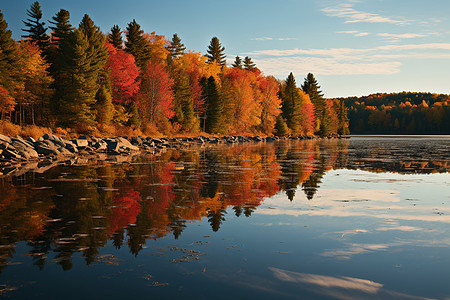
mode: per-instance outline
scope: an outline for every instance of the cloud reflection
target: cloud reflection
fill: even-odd
[[[285,270],[273,267],[269,267],[269,270],[273,272],[274,277],[279,280],[285,282],[297,284],[302,289],[321,295],[336,299],[428,299],[426,298],[400,293],[388,290],[380,283],[365,279],[343,276],[333,276],[319,275],[307,273],[302,273]]]

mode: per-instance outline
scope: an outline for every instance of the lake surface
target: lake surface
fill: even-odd
[[[135,157],[122,162],[116,160],[98,161],[94,158],[67,162],[58,166],[0,178],[0,297],[15,299],[120,299],[125,298],[176,299],[399,299],[450,298],[450,137],[353,137],[349,140],[316,140],[279,142],[171,150],[161,154]]]

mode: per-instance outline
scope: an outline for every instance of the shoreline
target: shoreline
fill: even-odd
[[[247,137],[241,136],[205,137],[206,136],[170,138],[140,137],[142,136],[102,138],[91,136],[80,136],[75,139],[68,140],[52,134],[45,134],[37,140],[32,138],[10,137],[0,134],[0,177],[13,176],[19,176],[30,171],[41,173],[59,164],[75,165],[85,163],[90,157],[102,161],[110,161],[114,163],[122,163],[137,155],[148,154],[157,154],[169,149],[186,149],[193,146],[214,145],[224,144],[229,145],[249,143],[269,143],[278,141],[295,140],[330,139],[348,139],[348,136],[331,136],[327,137],[307,136],[268,137],[254,136]]]

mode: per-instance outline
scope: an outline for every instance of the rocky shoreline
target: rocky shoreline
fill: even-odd
[[[254,142],[274,142],[280,140],[318,139],[314,136],[264,137],[256,136],[248,137],[240,136],[206,137],[202,136],[185,138],[125,137],[103,138],[83,136],[70,140],[65,139],[52,134],[46,134],[37,140],[30,137],[26,138],[5,136],[0,134],[0,176],[17,176],[32,170],[40,173],[54,166],[62,163],[72,165],[81,163],[88,157],[96,156],[98,160],[107,160],[119,163],[127,160],[122,157],[131,157],[144,153],[154,154],[169,149],[180,149],[187,148],[193,145],[222,144],[234,144]],[[328,138],[348,138],[340,136],[329,136]]]

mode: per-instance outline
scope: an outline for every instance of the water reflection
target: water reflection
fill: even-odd
[[[303,192],[308,200],[313,201],[326,173],[334,169],[361,169],[373,172],[426,173],[450,172],[450,142],[446,139],[427,140],[424,144],[408,139],[401,139],[397,142],[381,140],[369,143],[367,139],[357,138],[351,140],[295,141],[271,144],[259,144],[190,149],[184,151],[170,150],[158,156],[144,156],[123,164],[111,164],[107,162],[93,160],[77,166],[61,165],[50,169],[44,173],[30,172],[18,176],[1,178],[0,193],[0,270],[8,266],[8,260],[15,255],[15,243],[27,240],[35,266],[42,269],[49,261],[58,264],[64,270],[71,270],[73,253],[81,252],[87,265],[99,259],[100,250],[110,241],[117,248],[127,247],[132,254],[137,256],[149,239],[156,239],[172,234],[175,239],[179,238],[189,223],[207,219],[213,232],[218,231],[227,219],[227,208],[231,208],[236,217],[250,217],[262,201],[279,193],[286,195],[286,202],[295,201],[296,193]],[[323,256],[349,256],[358,251],[371,251],[371,246],[352,245],[338,253],[328,251]],[[320,211],[294,212],[308,215],[350,213],[333,205]],[[341,196],[343,201],[351,201],[351,195],[346,195],[341,191],[333,191]],[[276,208],[259,210],[263,214],[276,214]],[[377,199],[384,197],[372,192],[372,196]],[[384,227],[385,231],[395,229]]]

